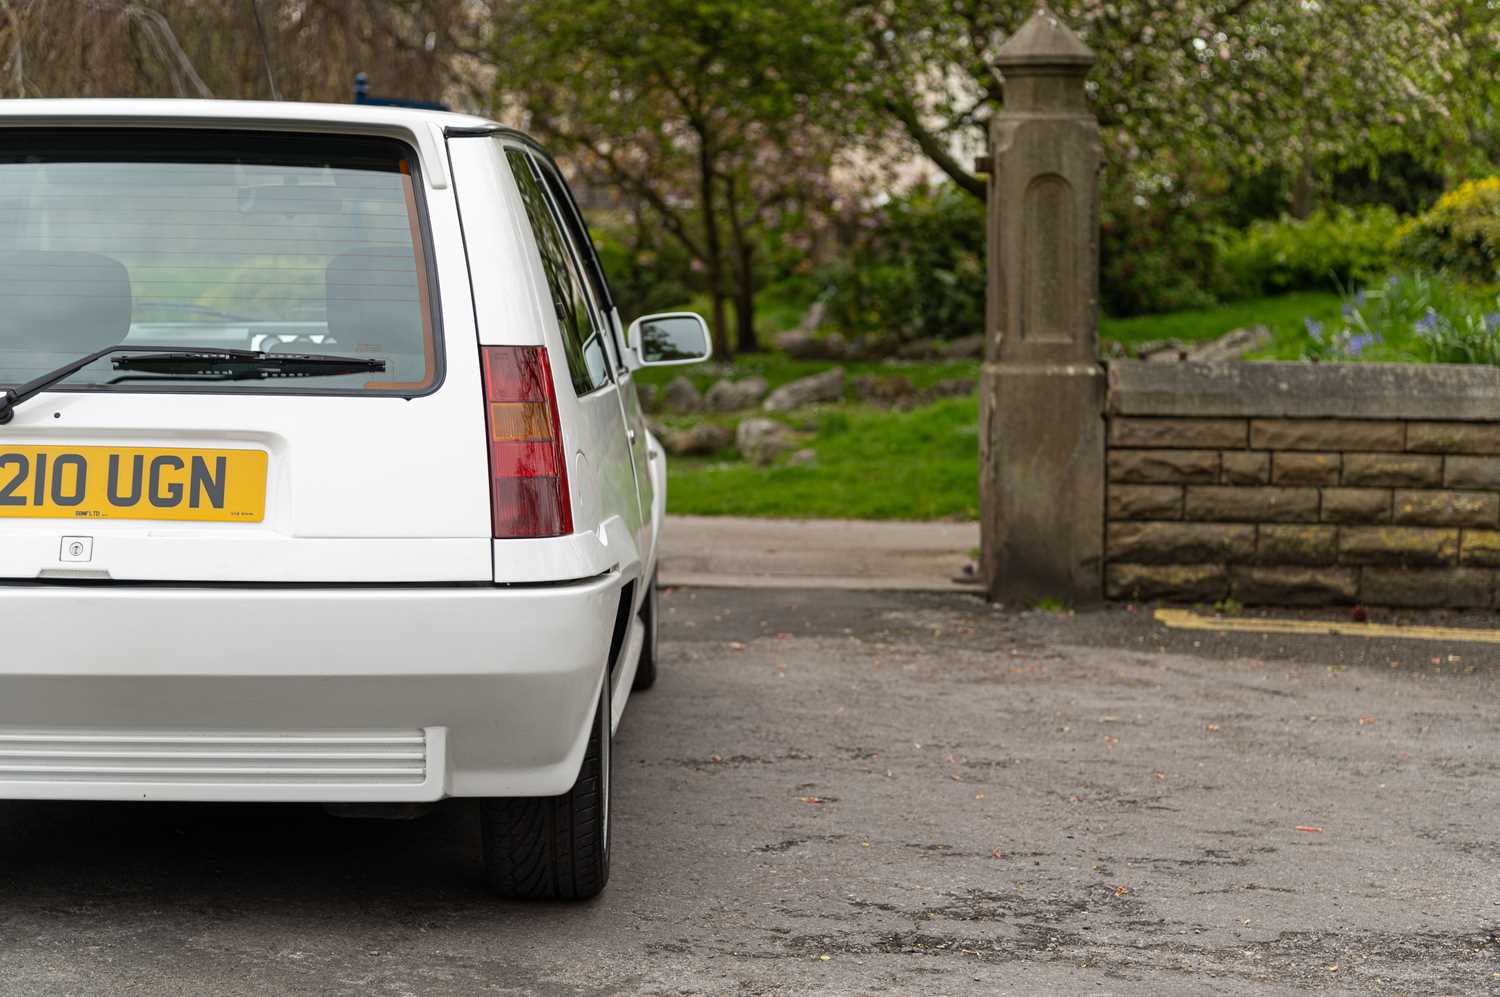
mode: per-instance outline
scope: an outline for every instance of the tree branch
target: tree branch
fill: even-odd
[[[987,184],[981,177],[964,169],[941,136],[928,128],[922,123],[915,107],[908,102],[895,98],[888,98],[885,102],[886,108],[901,125],[924,154],[961,189],[980,200],[985,200],[987,195]]]

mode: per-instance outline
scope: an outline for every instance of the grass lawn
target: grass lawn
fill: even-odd
[[[1329,292],[1298,292],[1285,295],[1234,302],[1210,308],[1124,319],[1104,318],[1101,323],[1101,339],[1131,344],[1163,339],[1176,339],[1189,342],[1211,339],[1237,328],[1265,324],[1275,336],[1273,347],[1258,359],[1297,359],[1301,354],[1301,343],[1306,335],[1304,322],[1307,317],[1329,323],[1339,317],[1342,301],[1339,295]]]
[[[977,519],[978,398],[947,399],[909,412],[894,412],[861,405],[815,408],[793,414],[787,421],[806,435],[803,445],[817,450],[816,466],[759,468],[735,459],[732,452],[705,458],[674,457],[669,461],[668,509],[677,514],[810,518],[909,519]],[[705,417],[661,417],[668,426],[693,422]]]

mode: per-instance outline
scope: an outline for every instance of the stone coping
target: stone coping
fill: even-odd
[[[1389,419],[1465,421],[1500,421],[1500,368],[1471,365],[1403,364],[1318,364],[1303,362],[1240,362],[1220,364],[1158,363],[1125,360],[1107,362],[1108,381],[1107,414],[1128,416]]]

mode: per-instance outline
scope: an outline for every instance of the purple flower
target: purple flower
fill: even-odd
[[[1307,332],[1314,341],[1321,343],[1323,334],[1323,323],[1307,316],[1304,321]]]
[[[1438,323],[1438,317],[1436,312],[1432,308],[1428,308],[1426,312],[1421,318],[1416,321],[1415,326],[1417,333],[1426,334],[1433,332],[1436,328]]]
[[[1342,317],[1347,320],[1352,318],[1357,310],[1355,304],[1351,301],[1343,304],[1342,309]]]
[[[1376,337],[1368,333],[1362,333],[1349,338],[1346,345],[1346,352],[1349,357],[1356,358],[1369,346],[1376,342]]]
[[[1363,308],[1367,301],[1367,296],[1365,290],[1361,289],[1354,296],[1353,302],[1356,308]]]
[[[1493,335],[1500,327],[1500,312],[1490,312],[1483,316],[1484,327],[1486,332]]]

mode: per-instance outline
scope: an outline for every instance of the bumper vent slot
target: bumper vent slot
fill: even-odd
[[[0,730],[0,783],[81,783],[95,786],[156,785],[196,785],[216,787],[408,787],[426,784],[429,773],[429,736],[423,730],[350,734],[290,733],[285,734],[42,732]]]

